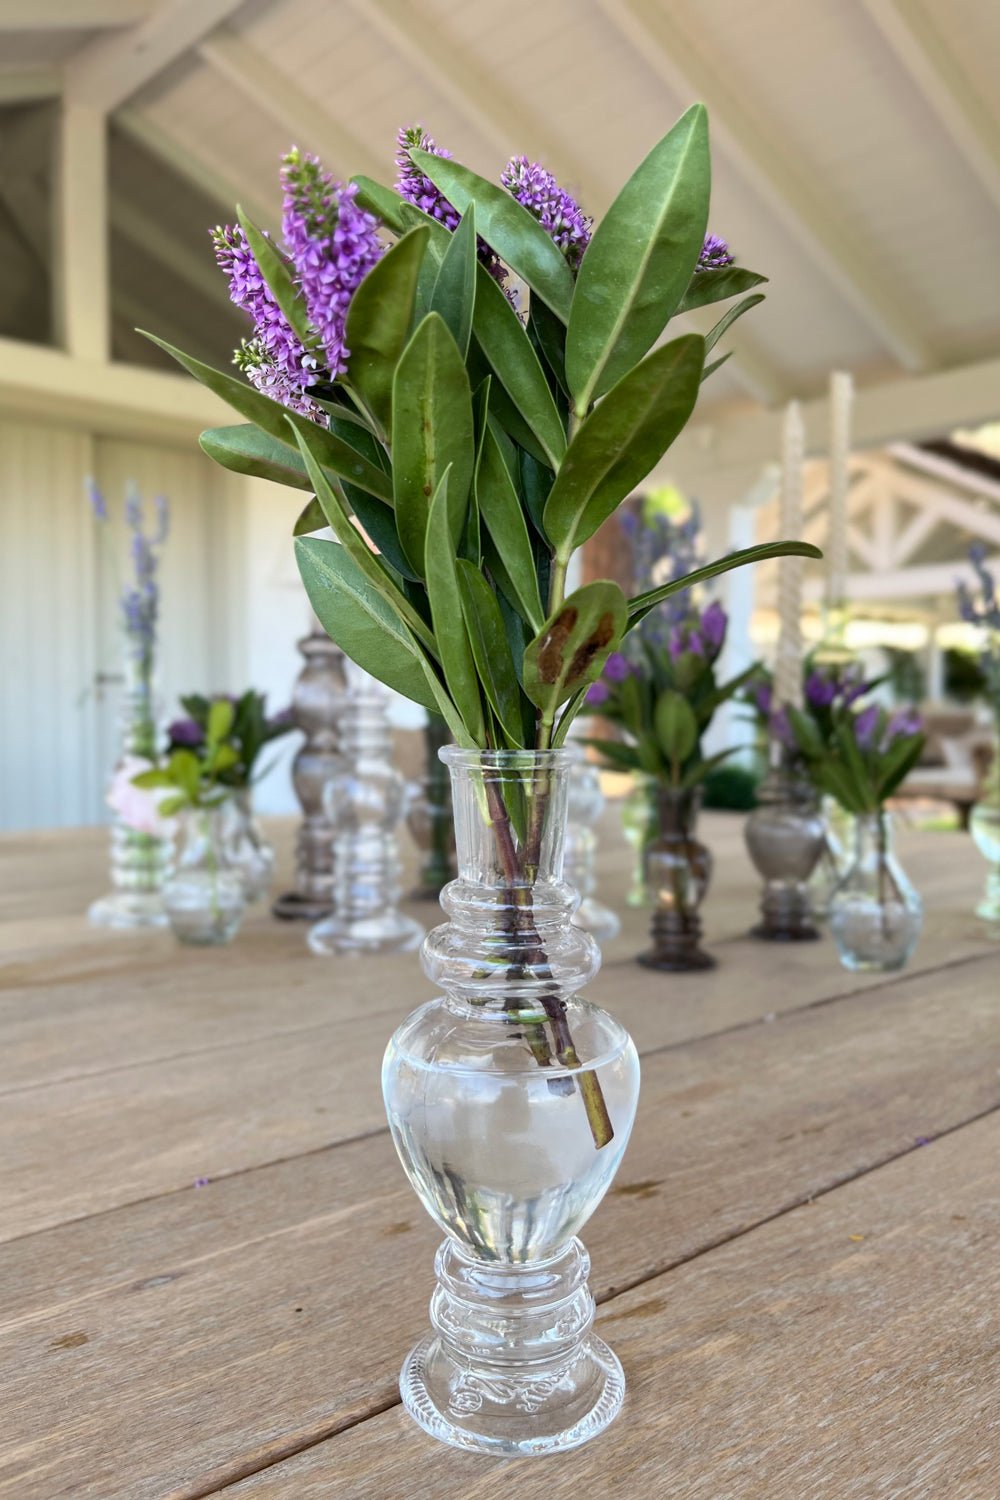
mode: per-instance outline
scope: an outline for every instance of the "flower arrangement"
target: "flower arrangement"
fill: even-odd
[[[544,168],[518,157],[493,182],[468,170],[415,126],[399,135],[395,191],[364,177],[336,184],[317,159],[292,149],[284,159],[282,244],[240,212],[237,226],[215,231],[216,255],[254,329],[235,359],[243,380],[162,344],[190,372],[235,408],[246,423],[203,433],[202,448],[223,465],[312,493],[296,527],[296,557],[307,592],[321,624],[347,655],[377,679],[443,717],[458,747],[476,751],[543,752],[560,745],[611,654],[653,608],[691,581],[676,579],[631,598],[609,579],[566,590],[571,559],[661,459],[694,410],[701,384],[724,361],[713,350],[735,321],[762,300],[760,275],[735,264],[725,246],[707,233],[710,170],[706,111],[695,104],[648,154],[596,226]],[[510,921],[544,961],[529,902],[548,810],[544,776],[526,800],[484,777],[481,811],[516,899]],[[675,315],[736,298],[708,333],[660,339]],[[567,1067],[580,1066],[556,994],[541,996],[552,1031],[553,1057]],[[694,573],[706,578],[760,558],[817,550],[792,540],[735,554]],[[614,1134],[598,1088],[580,1082],[597,1146]],[[309,535],[329,524],[335,542]]]
[[[212,701],[207,712],[203,736],[196,744],[177,744],[173,740],[162,764],[132,777],[133,786],[158,798],[158,811],[161,816],[169,817],[186,810],[205,811],[220,807],[232,795],[233,785],[224,779],[240,766],[241,750],[231,739],[235,721],[235,706],[230,699],[218,698]]]
[[[728,620],[722,605],[713,601],[701,612],[689,603],[686,612],[673,620],[665,649],[639,633],[639,649],[630,655],[615,653],[607,660],[602,677],[587,690],[586,706],[622,728],[625,740],[591,739],[590,743],[615,767],[646,774],[681,791],[701,783],[711,770],[734,753],[731,748],[705,758],[701,742],[718,707],[736,694],[757,669],[756,664],[721,686],[715,671],[726,637]]]
[[[859,663],[843,660],[824,662],[811,655],[803,663],[803,710],[808,716],[816,733],[825,745],[832,745],[839,710],[849,707],[878,684],[881,679],[866,680]],[[774,704],[773,675],[765,668],[760,666],[742,692],[742,698],[752,709],[760,727],[789,750],[796,750],[798,745],[786,708]]]
[[[254,774],[258,759],[265,745],[288,733],[295,727],[290,708],[268,717],[266,710],[266,696],[248,688],[240,697],[206,697],[196,694],[182,696],[180,701],[187,717],[173,721],[168,728],[169,750],[184,749],[201,750],[207,743],[214,704],[227,701],[232,707],[232,721],[224,741],[237,752],[237,760],[217,772],[220,785],[241,789],[249,788],[259,776]]]
[[[877,704],[857,710],[842,703],[832,710],[829,736],[825,738],[812,715],[790,708],[787,713],[794,739],[816,788],[833,796],[845,810],[859,817],[878,813],[920,758],[926,740],[918,713],[910,707],[891,713]]]

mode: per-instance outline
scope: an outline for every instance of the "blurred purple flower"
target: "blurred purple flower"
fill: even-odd
[[[700,255],[696,270],[713,269],[720,269],[733,263],[734,257],[730,251],[727,242],[722,238],[710,233],[706,235]]]
[[[608,700],[611,695],[611,691],[606,682],[599,679],[590,685],[585,695],[585,703],[592,707],[600,706]]]
[[[866,750],[872,748],[873,739],[880,719],[881,711],[878,705],[872,705],[855,716],[853,723],[855,740],[860,748]]]
[[[539,223],[562,252],[572,269],[577,270],[591,238],[593,220],[584,214],[572,196],[560,187],[551,173],[537,163],[529,163],[528,158],[523,155],[511,159],[501,174],[501,183],[512,195]]]
[[[88,477],[86,484],[88,499],[95,519],[102,522],[108,519],[107,501],[98,487],[93,477]]]
[[[175,747],[197,748],[203,744],[205,737],[203,727],[195,720],[191,718],[177,720],[171,723],[168,729],[168,736],[170,744]]]
[[[818,670],[812,670],[807,677],[804,688],[805,697],[810,706],[818,708],[828,707],[834,702],[838,692],[838,685],[836,679],[828,676]]]
[[[789,718],[787,708],[783,707],[772,714],[770,718],[770,730],[772,734],[781,744],[790,749],[796,749],[797,743]]]
[[[288,706],[268,718],[266,722],[269,729],[280,728],[295,724],[295,713],[292,707]]]
[[[773,703],[773,685],[767,681],[761,681],[753,686],[752,691],[754,699],[758,712],[764,716],[770,715]]]
[[[728,625],[728,617],[725,610],[719,602],[715,601],[710,604],[702,614],[700,624],[700,632],[706,642],[711,653],[717,655],[721,649],[724,642]]]
[[[896,711],[890,718],[886,727],[883,745],[883,750],[888,748],[895,739],[919,733],[922,728],[922,721],[919,713],[913,706]]]
[[[609,654],[604,668],[603,675],[609,682],[620,683],[632,674],[633,669],[632,664],[624,654],[618,651],[614,651]]]

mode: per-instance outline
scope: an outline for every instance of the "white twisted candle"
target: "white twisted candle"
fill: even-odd
[[[827,606],[835,611],[841,609],[847,599],[848,547],[847,539],[851,408],[853,397],[853,383],[850,374],[835,371],[830,378],[830,481],[828,510],[827,567]]]
[[[779,629],[774,678],[774,697],[778,705],[802,706],[802,653],[803,645],[801,615],[803,558],[786,556],[780,559],[778,585]],[[787,407],[783,431],[782,473],[780,517],[780,539],[785,540],[801,539],[803,527],[803,487],[804,427],[799,403],[793,400]]]

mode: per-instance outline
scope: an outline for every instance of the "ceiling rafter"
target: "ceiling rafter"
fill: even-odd
[[[3,0],[2,26],[5,31],[37,31],[101,29],[132,25],[146,18],[152,9],[154,0],[87,0],[84,6],[80,0]]]
[[[616,194],[612,186],[594,175],[548,128],[543,114],[499,81],[495,71],[484,65],[470,49],[459,46],[428,23],[408,0],[347,0],[361,19],[375,29],[408,63],[415,61],[422,74],[486,140],[497,143],[505,155],[514,149],[528,146],[577,194],[590,190],[599,209],[607,208]],[[768,406],[782,404],[793,393],[787,379],[755,341],[741,334],[727,367],[731,375],[752,398]],[[688,320],[706,333],[715,320],[710,313],[703,318]]]
[[[969,79],[944,40],[922,9],[910,3],[904,7],[899,0],[862,0],[865,8],[899,62],[906,70],[976,176],[982,189],[996,206],[1000,208],[1000,133],[994,117],[974,91]]]
[[[110,227],[148,256],[177,276],[208,301],[216,305],[231,306],[224,278],[214,265],[207,233],[205,237],[205,255],[201,256],[127,199],[116,194],[110,199]]]
[[[203,37],[239,9],[244,0],[165,0],[142,22],[117,35],[92,42],[70,59],[64,68],[63,93],[67,102],[110,114],[197,44]]]
[[[221,26],[200,42],[197,49],[200,57],[250,99],[258,110],[264,111],[289,134],[290,140],[315,150],[335,173],[345,179],[358,171],[377,178],[384,174],[385,163],[374,155],[364,142],[326,112],[315,98],[304,92],[291,77],[274,66],[265,55],[230,27]]]
[[[234,205],[239,201],[257,222],[266,223],[273,210],[256,193],[255,189],[247,184],[237,184],[203,157],[195,154],[186,146],[137,109],[128,109],[117,112],[113,124],[150,155],[154,156],[177,175],[231,215]]]
[[[55,97],[61,92],[62,76],[58,68],[42,65],[0,71],[0,105],[14,105],[39,101]]]
[[[842,230],[838,220],[809,185],[807,172],[768,138],[732,91],[728,90],[719,70],[713,70],[681,33],[675,15],[669,15],[652,0],[596,0],[602,11],[667,85],[681,95],[708,98],[714,137],[748,182],[765,197],[793,234],[808,248],[815,261],[865,319],[907,370],[920,372],[934,363],[931,352],[913,327],[913,319],[883,275],[856,248]]]

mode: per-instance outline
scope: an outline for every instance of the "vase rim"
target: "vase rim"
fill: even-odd
[[[438,750],[439,759],[450,767],[462,767],[470,769],[492,769],[522,772],[537,769],[553,769],[574,765],[583,759],[582,749],[576,745],[566,745],[552,749],[541,750],[527,749],[505,750],[472,748],[449,744]]]

